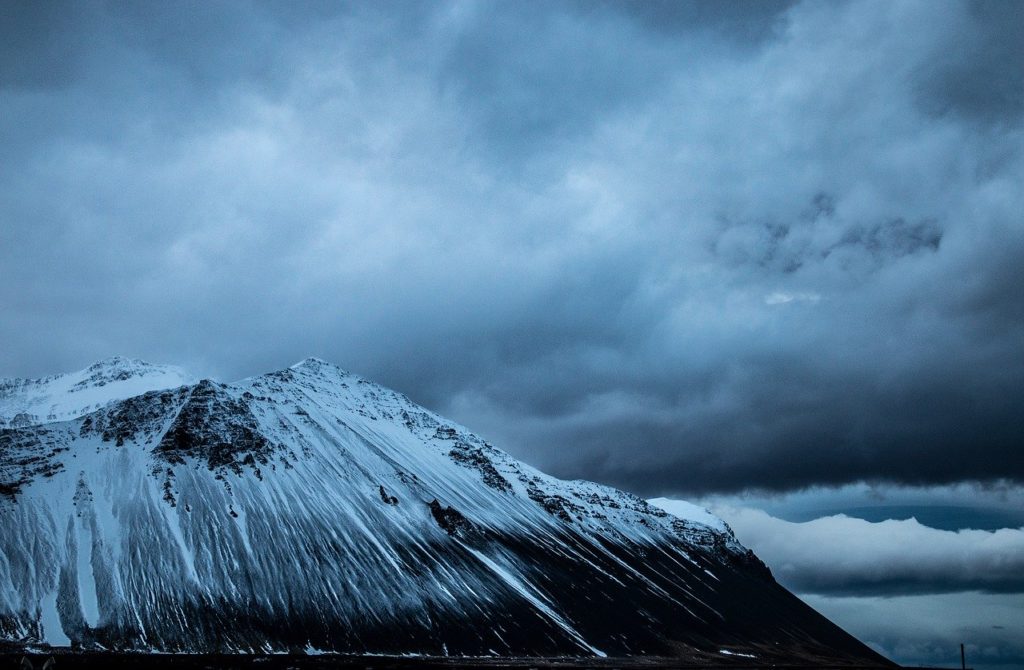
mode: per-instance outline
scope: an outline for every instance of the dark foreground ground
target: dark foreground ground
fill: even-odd
[[[0,670],[17,670],[40,669],[52,658],[51,670],[82,670],[86,669],[129,670],[450,670],[462,669],[483,670],[617,670],[767,670],[878,670],[894,666],[748,665],[740,662],[709,665],[690,665],[669,658],[639,657],[613,659],[571,658],[479,658],[389,657],[327,655],[319,656],[297,655],[177,655],[88,652],[84,653],[63,652],[51,654],[0,653]],[[921,668],[905,670],[938,670]]]

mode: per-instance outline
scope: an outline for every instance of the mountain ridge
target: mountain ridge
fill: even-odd
[[[72,419],[100,408],[106,403],[138,395],[147,391],[189,384],[198,381],[195,377],[177,367],[151,364],[141,360],[120,356],[113,356],[97,362],[82,370],[36,378],[0,378],[0,427],[37,424]]]

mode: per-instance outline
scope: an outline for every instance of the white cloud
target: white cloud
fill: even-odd
[[[810,292],[798,292],[794,293],[790,292],[776,291],[765,296],[764,301],[766,305],[779,305],[794,302],[801,302],[816,303],[821,300],[821,294]]]
[[[1007,528],[994,531],[974,530],[945,531],[924,526],[915,519],[886,521],[875,523],[842,515],[829,516],[802,523],[795,523],[776,518],[759,509],[716,506],[711,510],[730,523],[739,540],[764,560],[781,583],[801,593],[877,594],[950,592],[972,590],[1024,593],[1024,528]]]

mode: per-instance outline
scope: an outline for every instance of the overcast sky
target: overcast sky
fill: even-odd
[[[0,375],[30,377],[79,368],[115,353],[170,363],[225,380],[281,368],[308,355],[320,356],[408,394],[552,474],[600,480],[644,495],[721,496],[853,486],[1018,490],[1024,473],[1024,15],[1021,2],[525,2],[379,3],[207,2],[77,3],[7,0],[0,13]],[[939,560],[928,575],[894,574],[890,586],[915,593],[968,589],[1021,604],[1021,580],[1006,574],[968,577],[964,567],[1020,550],[1020,535],[1008,534],[964,564]],[[843,601],[851,618],[885,595],[884,581],[809,572],[790,585]],[[857,537],[921,537],[951,550],[974,541],[952,529],[870,519]],[[804,527],[736,499],[737,518],[793,524],[810,542],[823,527]]]

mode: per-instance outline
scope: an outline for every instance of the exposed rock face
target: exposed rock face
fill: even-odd
[[[0,639],[91,648],[247,652],[300,649],[405,654],[592,656],[665,655],[700,662],[725,659],[722,651],[753,655],[761,662],[885,662],[777,585],[764,564],[738,543],[724,524],[674,517],[635,496],[589,482],[556,480],[508,456],[466,430],[395,393],[323,362],[309,359],[289,369],[227,385],[205,381],[166,389],[124,387],[121,372],[95,369],[68,386],[90,395],[90,411],[51,421],[1,414],[0,453]],[[72,407],[54,396],[48,406]]]

